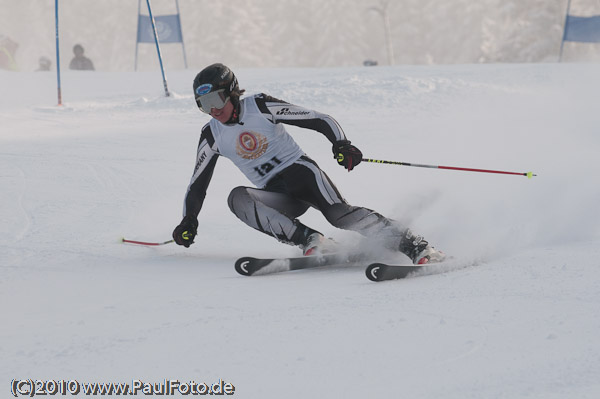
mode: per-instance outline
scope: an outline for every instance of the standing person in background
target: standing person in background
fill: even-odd
[[[35,71],[50,71],[52,63],[51,63],[50,59],[44,56],[43,56],[39,58],[39,65],[37,70]]]
[[[185,195],[183,219],[173,232],[173,239],[179,245],[189,247],[194,241],[199,224],[197,218],[202,206],[219,155],[227,157],[241,170],[256,187],[235,187],[230,194],[227,202],[232,212],[247,225],[284,243],[297,246],[307,255],[316,255],[339,250],[337,243],[324,237],[320,232],[301,223],[298,218],[311,207],[321,212],[332,226],[342,229],[355,231],[365,236],[376,237],[388,249],[406,254],[415,264],[443,261],[445,255],[432,247],[423,237],[415,235],[407,227],[372,210],[348,204],[330,179],[311,158],[306,155],[282,125],[287,124],[317,131],[326,137],[331,144],[334,157],[339,165],[350,171],[362,161],[362,154],[346,137],[338,122],[328,115],[283,101],[262,93],[240,98],[243,93],[233,72],[223,64],[214,64],[207,67],[196,76],[193,86],[197,107],[213,118],[202,128],[194,172]]]
[[[0,35],[0,69],[15,71],[19,70],[17,64],[15,60],[16,52],[19,46],[19,45],[10,38],[4,35]]]
[[[70,63],[69,68],[72,70],[95,70],[94,66],[91,60],[84,56],[84,48],[80,44],[76,44],[73,48],[74,56]]]

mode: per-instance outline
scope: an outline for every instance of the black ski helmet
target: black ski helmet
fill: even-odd
[[[235,106],[238,101],[240,92],[237,80],[232,71],[226,66],[220,63],[215,63],[205,68],[200,72],[196,76],[193,83],[194,97],[199,108],[201,108],[199,97],[214,91],[224,89],[224,93],[226,97],[230,97]],[[232,92],[234,95],[232,98]]]

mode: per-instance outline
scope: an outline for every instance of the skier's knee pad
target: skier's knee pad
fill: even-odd
[[[240,186],[233,189],[230,193],[227,200],[229,208],[234,214],[238,215],[241,210],[249,205],[252,201],[251,197],[247,191],[247,187]]]

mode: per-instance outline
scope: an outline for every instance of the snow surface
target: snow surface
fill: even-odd
[[[366,157],[417,163],[537,173],[535,178],[370,164],[360,164],[351,174],[334,164],[327,139],[310,130],[288,128],[300,144],[328,173],[351,204],[367,206],[405,223],[456,259],[443,273],[384,283],[368,282],[362,266],[325,268],[250,278],[237,275],[232,266],[237,257],[298,255],[299,251],[258,233],[238,221],[227,209],[226,198],[232,187],[249,184],[229,160],[220,159],[200,219],[200,232],[190,250],[172,244],[151,248],[121,244],[120,238],[165,242],[180,219],[182,199],[193,169],[200,128],[209,118],[197,110],[190,93],[194,70],[167,73],[173,96],[164,98],[159,73],[63,73],[63,107],[56,107],[55,74],[0,72],[0,222],[0,384],[6,398],[12,378],[128,382],[137,378],[149,383],[170,379],[233,383],[239,398],[600,398],[600,252],[598,96],[600,81],[596,64],[526,64],[317,69],[242,69],[235,72],[248,93],[262,92],[334,115]],[[356,234],[333,229],[318,212],[309,211],[301,220],[342,242],[361,244]]]

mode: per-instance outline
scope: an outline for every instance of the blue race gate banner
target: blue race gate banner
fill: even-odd
[[[600,43],[600,16],[582,17],[567,15],[565,25],[563,41],[592,43]]]
[[[183,43],[182,33],[179,14],[169,15],[155,16],[154,19],[159,41],[162,43]],[[155,42],[153,30],[150,16],[146,15],[138,15],[138,22],[137,43],[153,43]]]
[[[182,30],[178,0],[175,0],[176,14],[154,16],[151,9],[150,0],[146,0],[149,15],[141,15],[141,0],[138,0],[138,23],[135,53],[135,62],[134,69],[137,70],[138,58],[138,47],[139,43],[155,43],[160,64],[164,77],[164,72],[162,62],[162,57],[160,53],[160,43],[181,43],[183,54],[184,67],[187,68],[187,60]],[[166,89],[166,80],[163,76],[165,83],[165,91]]]
[[[568,0],[565,18],[563,37],[562,38],[558,61],[562,61],[563,56],[564,42],[570,42],[595,43],[600,43],[600,15],[590,16],[576,16],[570,15],[571,1],[573,0]]]

